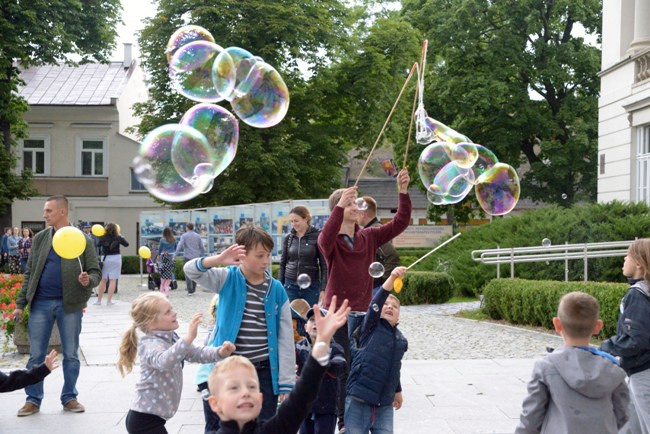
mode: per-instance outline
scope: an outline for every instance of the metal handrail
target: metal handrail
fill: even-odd
[[[527,262],[552,261],[565,261],[565,281],[568,281],[568,261],[580,259],[584,260],[584,280],[588,281],[588,258],[616,257],[625,256],[628,248],[634,240],[630,241],[603,242],[593,243],[570,244],[547,246],[523,247],[476,250],[472,252],[472,259],[477,262],[497,265],[497,278],[500,278],[500,264],[510,264],[511,272],[511,278],[514,278],[514,264]]]

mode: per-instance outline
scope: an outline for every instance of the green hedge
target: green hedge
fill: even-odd
[[[514,278],[516,279],[494,279],[483,287],[483,310],[491,318],[497,320],[504,320],[510,323],[544,327],[553,330],[552,319],[556,314],[560,298],[566,293],[574,291],[581,291],[593,295],[600,303],[600,316],[604,323],[604,327],[601,336],[608,337],[616,334],[616,327],[619,314],[619,307],[620,301],[630,287],[627,283],[586,282],[533,281]]]
[[[394,293],[403,305],[430,304],[438,304],[447,302],[452,296],[454,292],[454,281],[447,273],[421,272],[413,272],[409,271],[404,277],[403,287],[400,293]]]

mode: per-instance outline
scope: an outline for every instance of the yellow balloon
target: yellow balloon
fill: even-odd
[[[138,251],[139,256],[143,258],[144,259],[149,259],[151,256],[151,250],[146,246],[141,246]]]
[[[120,234],[121,234],[121,229],[119,225],[120,224],[116,224],[117,233]]]
[[[104,227],[98,224],[96,224],[92,226],[91,230],[92,234],[98,237],[101,237],[105,235],[105,231]]]
[[[403,282],[402,278],[398,277],[394,280],[393,289],[396,293],[399,293],[401,290],[403,286]]]
[[[74,259],[79,257],[84,251],[86,247],[86,238],[81,230],[75,227],[67,226],[56,231],[56,232],[52,239],[52,246],[57,254],[64,259]]]

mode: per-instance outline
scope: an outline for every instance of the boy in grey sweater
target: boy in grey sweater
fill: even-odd
[[[589,346],[591,336],[599,333],[603,325],[599,317],[599,305],[595,298],[583,292],[572,292],[562,297],[558,309],[558,316],[553,318],[554,329],[563,337],[564,345],[554,350],[553,353],[535,363],[532,378],[528,384],[528,396],[524,399],[522,412],[515,434],[544,433],[554,434],[597,433],[609,433],[616,434],[628,419],[627,409],[629,401],[629,392],[625,380],[626,375],[615,358],[610,355]]]

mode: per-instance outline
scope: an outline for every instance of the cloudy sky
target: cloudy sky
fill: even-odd
[[[116,48],[112,55],[112,60],[123,60],[123,43],[132,43],[134,47],[134,56],[139,56],[139,50],[137,46],[137,39],[136,32],[143,27],[142,19],[155,15],[156,8],[151,0],[121,0],[123,9],[122,14],[123,25],[118,26],[118,37],[116,43]]]

